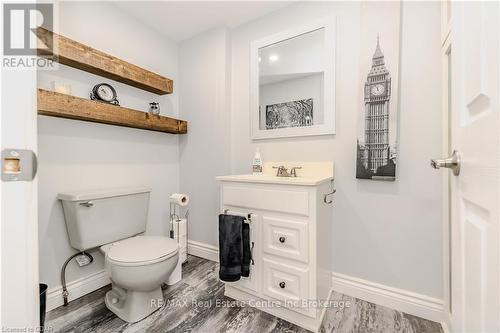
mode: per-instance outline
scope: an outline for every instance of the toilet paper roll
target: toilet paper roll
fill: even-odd
[[[173,203],[177,204],[180,206],[187,206],[189,202],[189,196],[185,194],[177,193],[175,193],[170,196],[170,202]]]
[[[174,230],[174,236],[177,237],[178,235],[183,236],[187,235],[187,223],[186,219],[177,219],[179,220],[174,220],[173,224]]]

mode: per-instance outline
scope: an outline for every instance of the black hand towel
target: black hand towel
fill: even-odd
[[[251,254],[250,239],[250,227],[248,223],[243,223],[242,228],[242,241],[243,245],[242,266],[242,271],[241,276],[245,277],[249,277],[250,271]]]
[[[220,264],[219,277],[222,281],[231,282],[238,281],[241,276],[249,277],[249,266],[251,259],[250,247],[249,226],[244,222],[246,218],[239,216],[220,214],[219,217],[219,258]]]

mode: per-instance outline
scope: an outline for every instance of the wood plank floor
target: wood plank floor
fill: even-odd
[[[46,321],[47,332],[126,332],[198,332],[202,333],[231,332],[248,332],[305,333],[309,331],[254,308],[237,306],[223,307],[215,305],[217,300],[232,301],[223,295],[225,286],[218,280],[218,264],[198,257],[189,256],[188,261],[183,267],[183,280],[175,285],[163,288],[166,303],[162,308],[142,321],[132,324],[124,322],[107,309],[104,303],[104,296],[111,286],[107,286],[72,302],[66,307],[60,307],[49,312]],[[321,329],[321,333],[442,333],[441,325],[387,308],[334,292],[332,298],[350,305],[343,308],[331,308],[327,310]]]

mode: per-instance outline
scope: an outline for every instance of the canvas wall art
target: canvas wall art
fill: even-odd
[[[364,24],[365,48],[366,52],[363,52],[363,81],[362,102],[360,106],[359,129],[358,133],[357,148],[356,179],[389,180],[396,180],[398,117],[398,75],[399,53],[399,20],[400,12],[398,2],[381,4],[377,3],[378,11],[374,13],[372,4],[366,4],[371,8],[363,10],[368,17],[363,20]],[[383,15],[385,20],[378,19]]]
[[[273,129],[295,127],[313,126],[313,99],[311,98],[299,100],[288,102],[269,105],[266,106],[266,129]]]

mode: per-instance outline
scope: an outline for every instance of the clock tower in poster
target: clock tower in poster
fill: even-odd
[[[381,50],[380,45],[379,38],[377,38],[377,44],[375,52],[372,58],[372,65],[367,77],[364,88],[364,103],[365,107],[364,124],[364,144],[358,143],[358,163],[362,163],[363,172],[357,172],[357,178],[372,178],[379,177],[389,179],[395,176],[395,168],[394,161],[391,160],[391,149],[389,139],[389,104],[391,96],[391,79],[390,74],[385,64],[384,55]]]

